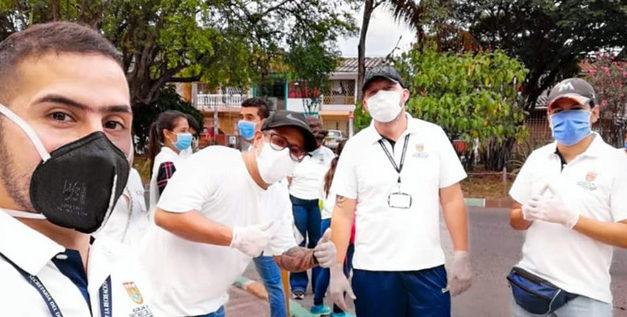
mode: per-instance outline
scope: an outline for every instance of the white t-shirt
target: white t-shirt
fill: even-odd
[[[90,309],[80,290],[52,261],[57,254],[66,251],[64,247],[10,216],[0,209],[0,252],[19,267],[32,275],[36,275],[58,306],[63,316],[70,317],[92,316]],[[137,263],[136,259],[126,246],[104,237],[95,240],[89,250],[87,273],[87,290],[89,294],[91,309],[94,317],[100,317],[100,300],[99,289],[111,275],[112,317],[123,317],[157,316],[148,304],[152,294],[150,285]],[[47,317],[51,315],[46,302],[35,288],[9,263],[0,256],[0,316],[9,316]]]
[[[104,227],[93,235],[97,238],[106,236],[114,240],[133,247],[137,246],[145,234],[150,224],[150,219],[146,208],[144,194],[144,187],[140,176],[137,170],[132,168],[129,174],[129,179],[122,195],[119,199]]]
[[[196,210],[209,219],[229,227],[250,225],[274,221],[271,231],[273,235],[265,255],[278,255],[290,248],[296,246],[292,230],[291,207],[285,185],[275,184],[264,190],[254,182],[247,170],[240,151],[222,146],[212,146],[195,153],[181,166],[170,180],[158,204],[159,208],[171,212],[185,212]],[[243,273],[251,258],[238,250],[227,247],[193,242],[181,238],[156,226],[152,226],[141,252],[141,258],[149,276],[153,277],[156,296],[154,307],[156,312],[165,316],[192,316],[214,312],[228,300],[227,289]]]
[[[336,196],[334,193],[330,192],[329,193],[326,197],[323,202],[323,207],[321,211],[321,219],[328,219],[332,217],[333,208],[334,208],[336,200]]]
[[[539,194],[548,182],[563,188],[566,196],[563,201],[582,215],[604,222],[618,222],[627,219],[627,200],[625,199],[627,191],[627,158],[605,143],[597,133],[589,148],[566,165],[562,172],[560,159],[556,152],[556,143],[551,143],[536,150],[529,156],[519,173],[510,191],[510,196],[520,204],[525,204],[535,194]],[[566,291],[610,303],[612,299],[609,269],[612,261],[613,247],[557,224],[540,221],[534,221],[526,232],[525,241],[522,248],[522,260],[516,265],[548,280]]]
[[[297,164],[292,175],[292,180],[289,189],[289,193],[293,196],[301,199],[310,200],[323,198],[321,196],[321,191],[326,173],[329,169],[332,160],[335,156],[334,152],[326,147],[322,146],[310,153],[311,155],[304,158],[301,162]]]
[[[149,211],[152,215],[154,209],[156,206],[159,199],[159,192],[157,184],[157,178],[160,165],[165,162],[172,162],[176,168],[177,166],[177,162],[180,158],[178,154],[173,150],[166,146],[161,148],[159,153],[155,156],[154,163],[152,170],[152,174],[150,182],[149,195]]]
[[[348,140],[340,157],[330,192],[357,200],[356,215],[355,253],[352,265],[357,269],[376,271],[410,271],[430,268],[444,264],[444,254],[440,245],[439,216],[439,189],[456,184],[467,176],[448,138],[440,127],[432,123],[412,118],[407,113],[408,123],[406,131],[399,137],[393,150],[388,142],[383,142],[399,166],[406,136],[409,135],[405,161],[402,170],[400,189],[397,182],[398,174],[378,142],[382,138],[372,124]],[[390,208],[388,204],[389,193],[401,192],[411,195],[412,203],[409,209]]]

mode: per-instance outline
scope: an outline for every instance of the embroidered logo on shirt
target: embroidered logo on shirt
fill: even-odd
[[[585,177],[585,181],[580,181],[576,184],[579,186],[590,191],[593,191],[597,189],[597,185],[593,182],[597,179],[597,174],[591,171],[587,173]]]
[[[427,158],[429,155],[428,153],[424,151],[424,144],[420,143],[416,143],[415,148],[416,152],[412,155],[415,157],[423,158]]]
[[[125,288],[129,296],[132,301],[139,305],[143,304],[143,298],[138,288],[134,282],[124,282],[123,285]]]

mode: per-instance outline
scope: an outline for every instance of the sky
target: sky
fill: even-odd
[[[380,6],[374,11],[370,21],[366,42],[366,57],[384,57],[393,50],[400,38],[399,49],[404,52],[409,48],[410,44],[415,41],[415,33],[408,28],[403,22],[396,23],[389,9],[384,6]],[[343,57],[356,57],[358,54],[357,47],[359,40],[359,34],[354,37],[339,39],[338,45]],[[356,16],[357,27],[361,27],[363,12],[363,7]],[[399,52],[398,49],[395,54]]]

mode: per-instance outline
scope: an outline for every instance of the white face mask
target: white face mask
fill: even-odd
[[[263,181],[267,184],[272,184],[279,181],[288,176],[291,175],[297,163],[290,158],[289,147],[279,151],[273,149],[268,141],[264,141],[264,143],[260,153],[257,157],[257,164],[260,175]]]
[[[396,91],[391,91],[379,90],[376,94],[368,98],[367,101],[368,112],[375,121],[386,123],[391,121],[397,118],[402,109],[401,104],[400,106],[402,92]]]

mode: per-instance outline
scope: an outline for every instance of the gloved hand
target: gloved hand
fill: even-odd
[[[571,229],[575,226],[579,219],[579,214],[568,208],[562,199],[560,189],[548,183],[543,193],[548,190],[553,195],[535,195],[528,203],[527,210],[522,212],[530,219],[539,220],[548,222],[561,224],[570,229]]]
[[[347,277],[344,274],[343,269],[343,265],[337,263],[330,267],[330,275],[329,292],[331,300],[340,308],[345,311],[349,310],[345,301],[344,293],[345,293],[354,300],[356,299]]]
[[[233,227],[233,235],[230,247],[237,249],[246,254],[252,257],[256,257],[260,255],[269,242],[271,235],[268,231],[272,226],[273,222],[271,221],[266,223],[240,227]]]
[[[460,294],[467,290],[471,287],[472,281],[472,274],[469,253],[468,251],[455,251],[454,254],[453,260],[449,268],[447,273],[448,277],[448,288],[452,297]]]
[[[314,249],[314,256],[318,262],[319,266],[323,267],[328,268],[335,264],[337,255],[337,251],[334,243],[330,241],[331,234],[331,230],[330,228],[326,230]]]

